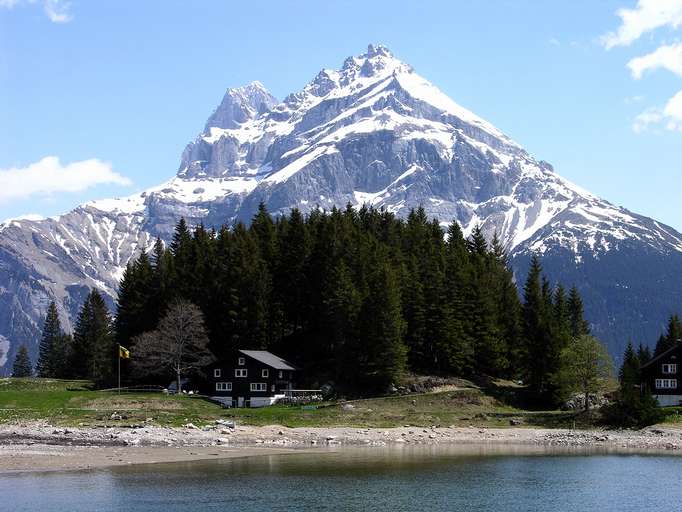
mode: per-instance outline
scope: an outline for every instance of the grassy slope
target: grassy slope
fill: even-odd
[[[93,391],[89,382],[45,379],[0,379],[0,423],[30,420],[45,420],[57,425],[100,424],[122,424],[141,423],[152,417],[153,423],[163,425],[179,425],[187,422],[208,421],[222,416],[222,410],[214,404],[187,396],[170,396],[158,393],[124,393],[120,395],[114,392]],[[122,421],[112,421],[111,416],[115,411],[125,417]]]
[[[518,406],[520,390],[507,384],[482,391],[475,388],[460,388],[426,394],[378,398],[354,401],[352,410],[346,410],[336,403],[321,404],[314,410],[305,410],[298,406],[275,406],[259,409],[224,409],[200,398],[188,396],[170,396],[157,393],[117,393],[91,390],[89,382],[39,379],[0,379],[0,423],[33,420],[45,420],[56,425],[75,426],[80,424],[93,425],[127,425],[148,422],[159,425],[181,425],[188,422],[204,424],[219,418],[233,419],[240,423],[257,425],[278,424],[291,427],[304,426],[352,426],[361,427],[422,426],[441,425],[501,427],[510,426],[510,419],[521,419],[524,425],[553,427],[574,426],[574,414],[555,411],[526,411]],[[114,411],[122,415],[123,420],[111,420]],[[576,426],[584,426],[579,419]]]

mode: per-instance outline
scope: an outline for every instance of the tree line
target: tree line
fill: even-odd
[[[60,361],[70,361],[68,371],[105,383],[112,375],[117,343],[130,348],[134,361],[137,343],[145,333],[155,333],[173,305],[180,301],[196,305],[200,310],[211,353],[217,358],[227,357],[235,349],[267,349],[295,362],[310,385],[331,382],[346,393],[381,392],[407,372],[450,375],[498,377],[526,381],[538,399],[550,402],[558,398],[561,354],[577,339],[590,333],[579,292],[548,281],[537,257],[533,258],[521,297],[503,245],[495,235],[489,243],[478,226],[467,239],[456,221],[444,228],[435,220],[429,220],[421,207],[410,212],[406,219],[369,207],[314,211],[306,216],[294,208],[288,215],[273,218],[262,204],[251,223],[211,230],[199,225],[191,229],[181,218],[168,247],[158,239],[150,253],[143,252],[128,264],[120,284],[116,315],[113,322],[91,303],[86,318],[98,317],[96,332],[77,336],[81,314],[72,341],[50,333]],[[126,379],[145,378],[136,374],[125,364]],[[99,320],[110,322],[106,330]]]
[[[113,330],[113,323],[110,311],[98,290],[92,290],[86,297],[78,315],[72,334],[67,334],[62,328],[55,302],[50,303],[43,326],[35,372],[39,377],[52,378],[84,379],[91,380],[100,386],[108,386],[114,382],[118,353]],[[32,376],[33,371],[26,346],[21,346],[17,354],[13,369],[13,376],[18,377]]]

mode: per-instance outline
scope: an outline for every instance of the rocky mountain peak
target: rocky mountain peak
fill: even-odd
[[[241,124],[271,109],[278,101],[260,82],[254,81],[244,86],[235,88],[228,88],[220,104],[209,118],[204,129],[204,133],[209,134],[211,127],[226,129],[232,129],[236,128]]]

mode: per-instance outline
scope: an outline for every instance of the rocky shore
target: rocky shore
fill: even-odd
[[[179,428],[162,427],[150,425],[64,428],[42,423],[0,425],[0,471],[52,469],[79,469],[121,464],[181,461],[220,457],[247,456],[262,453],[279,453],[302,448],[330,448],[348,446],[388,447],[393,446],[473,445],[577,448],[637,452],[662,451],[682,454],[682,430],[674,428],[654,427],[639,431],[619,430],[578,430],[515,428],[494,429],[474,427],[464,428],[434,426],[429,428],[408,426],[387,429],[342,427],[330,428],[289,428],[278,426],[254,427],[219,420],[213,424],[200,426],[189,424]]]

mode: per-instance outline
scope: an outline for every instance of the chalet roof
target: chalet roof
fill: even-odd
[[[660,360],[663,359],[672,353],[679,348],[680,348],[680,344],[679,343],[664,352],[655,357],[649,361],[645,364],[641,366],[641,370],[648,367]]]
[[[297,370],[294,366],[285,360],[267,351],[259,350],[239,350],[239,352],[277,370]]]

